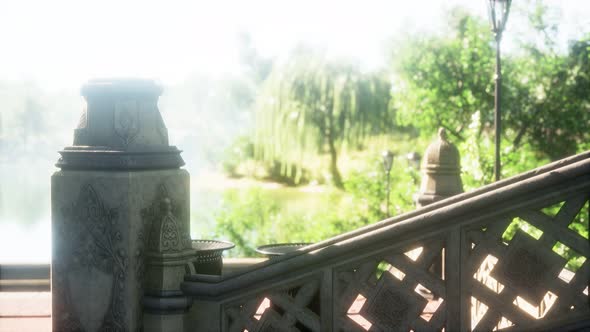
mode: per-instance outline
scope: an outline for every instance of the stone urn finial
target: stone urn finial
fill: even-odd
[[[56,166],[65,169],[90,170],[139,170],[179,168],[184,165],[179,149],[169,145],[168,132],[158,108],[158,100],[163,88],[153,80],[135,79],[100,79],[91,80],[82,87],[81,92],[86,101],[78,126],[74,131],[73,145],[60,151],[61,157]]]
[[[462,182],[460,175],[460,157],[459,152],[455,145],[448,141],[446,132],[444,128],[438,129],[438,137],[430,144],[426,150],[422,165],[422,180],[419,192],[416,197],[416,203],[418,207],[424,206],[434,202],[463,192]]]

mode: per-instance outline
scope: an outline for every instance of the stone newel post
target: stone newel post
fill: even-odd
[[[448,141],[445,130],[442,128],[439,130],[437,139],[430,144],[425,153],[422,165],[422,179],[420,189],[415,199],[418,208],[463,192],[463,188],[460,174],[461,172],[459,152],[455,145]]]
[[[60,152],[61,156],[56,166],[62,168],[52,176],[52,291],[53,331],[139,331],[142,327],[142,299],[144,292],[154,297],[180,296],[179,286],[185,273],[185,263],[192,254],[189,231],[189,173],[180,168],[184,163],[177,148],[168,144],[168,133],[156,104],[162,89],[151,80],[95,80],[88,83],[81,89],[87,103],[74,134],[74,144]]]
[[[445,130],[441,127],[438,132],[438,137],[427,147],[422,164],[422,179],[420,189],[415,198],[417,207],[421,207],[450,197],[463,192],[461,176],[460,157],[457,147],[448,141]],[[444,276],[444,248],[440,255],[436,258],[436,262],[431,269],[432,272],[440,276]]]

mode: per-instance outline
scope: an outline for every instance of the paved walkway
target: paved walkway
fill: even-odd
[[[51,296],[50,292],[0,292],[0,332],[51,332]],[[368,330],[371,325],[363,319],[359,320],[353,313],[350,317]],[[426,316],[430,317],[433,310],[432,306],[438,307],[439,303],[436,301],[431,301],[425,311],[427,312]],[[362,303],[355,303],[360,310]],[[260,319],[261,313],[255,318]]]
[[[48,292],[0,292],[0,332],[51,332],[51,294]]]

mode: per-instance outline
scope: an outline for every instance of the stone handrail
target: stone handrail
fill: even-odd
[[[541,328],[548,322],[540,317],[551,317],[554,325],[556,319],[574,319],[589,315],[587,290],[590,262],[585,261],[577,271],[559,274],[566,261],[550,251],[556,244],[565,245],[580,256],[590,258],[590,247],[587,239],[567,227],[587,200],[590,189],[590,151],[499,182],[438,202],[418,210],[365,227],[304,248],[281,259],[263,263],[246,272],[220,277],[186,276],[181,288],[184,293],[199,301],[206,301],[219,309],[219,330],[255,330],[259,328],[326,330],[352,329],[374,325],[377,330],[420,330],[444,327],[448,330],[484,330],[513,324],[520,328]],[[511,240],[501,240],[511,222],[519,217],[543,232],[538,240],[518,230]],[[429,268],[443,249],[445,254],[444,278],[438,278]],[[565,202],[557,216],[546,216],[539,210],[560,202]],[[534,317],[522,310],[523,299],[536,308],[540,316]],[[491,259],[492,272],[480,273],[480,266]],[[421,286],[431,297],[415,295]],[[477,271],[485,280],[474,279]],[[490,279],[496,286],[495,291],[490,288]],[[474,310],[482,312],[477,320]],[[389,310],[389,314],[383,315],[381,310]]]
[[[0,264],[0,290],[4,292],[9,291],[19,292],[36,291],[50,291],[50,265],[45,263],[38,264]],[[254,266],[268,260],[264,258],[227,258],[223,260],[223,274],[227,274],[246,271]]]
[[[457,211],[455,204],[461,204],[468,203],[485,206],[489,200],[495,201],[499,199],[497,195],[508,195],[512,193],[518,193],[530,188],[535,192],[534,188],[543,186],[547,183],[562,182],[565,168],[575,176],[586,172],[587,176],[590,168],[590,151],[588,151],[515,176],[442,201],[436,202],[431,205],[351,231],[300,249],[293,253],[276,259],[257,264],[252,271],[244,271],[238,274],[230,274],[226,277],[218,277],[206,275],[199,275],[187,276],[184,288],[189,291],[197,289],[200,281],[206,288],[206,292],[198,295],[217,296],[223,293],[221,286],[219,290],[210,284],[219,284],[229,280],[241,280],[241,274],[251,273],[269,266],[284,265],[279,263],[285,260],[291,260],[295,257],[314,252],[314,261],[322,257],[316,253],[335,244],[347,243],[355,238],[363,239],[375,232],[380,233],[392,229],[397,233],[406,227],[421,227],[420,221],[436,216],[438,221],[441,213],[458,212],[465,209],[470,209],[475,207],[465,205]],[[413,222],[409,226],[406,222]],[[515,188],[520,190],[514,192]]]
[[[21,292],[26,291],[50,291],[50,280],[49,282],[50,269],[49,264],[0,264],[0,291],[4,292],[9,291]]]

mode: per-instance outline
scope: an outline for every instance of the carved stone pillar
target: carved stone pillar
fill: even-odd
[[[142,329],[142,300],[145,285],[155,285],[152,294],[160,296],[180,296],[179,282],[184,276],[184,264],[190,255],[189,210],[189,173],[180,168],[184,163],[177,148],[168,144],[168,133],[156,104],[162,89],[151,80],[94,80],[83,86],[82,93],[87,102],[78,126],[74,132],[74,144],[60,152],[61,156],[56,166],[62,169],[52,175],[52,315],[53,331],[137,331]],[[149,241],[153,238],[174,245],[173,263],[155,272],[149,269],[152,260],[146,259],[155,248]],[[174,227],[155,226],[159,220],[171,221]],[[152,280],[166,281],[160,284]]]

